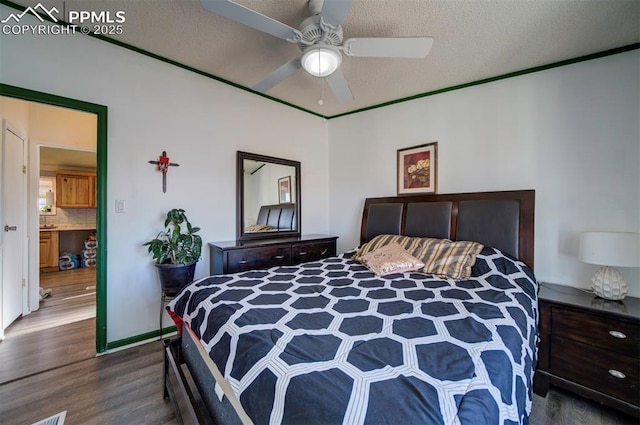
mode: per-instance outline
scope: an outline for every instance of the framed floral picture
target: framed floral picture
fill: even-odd
[[[437,193],[437,142],[397,150],[397,195],[414,194]]]
[[[292,203],[291,190],[291,176],[287,176],[278,179],[278,193],[279,203]]]

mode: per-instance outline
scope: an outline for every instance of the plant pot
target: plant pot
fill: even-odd
[[[193,261],[186,264],[155,264],[158,274],[162,289],[167,296],[173,296],[181,289],[193,281],[197,261]]]

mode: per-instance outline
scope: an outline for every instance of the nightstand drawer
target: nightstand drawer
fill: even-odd
[[[336,254],[336,244],[334,240],[330,242],[316,243],[302,244],[293,246],[293,260],[295,264],[315,261],[333,256]]]
[[[636,405],[640,405],[640,362],[635,358],[615,353],[562,338],[552,337],[552,346],[550,362],[550,372],[555,375]]]
[[[552,335],[566,338],[605,349],[637,358],[640,347],[640,326],[636,323],[626,321],[616,318],[609,318],[596,315],[591,315],[563,308],[553,307],[551,317]]]
[[[228,268],[227,273],[234,273],[249,270],[274,267],[280,265],[289,265],[291,257],[291,248],[288,246],[269,247],[253,248],[229,251],[228,254]]]

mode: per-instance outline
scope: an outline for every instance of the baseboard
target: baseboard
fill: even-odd
[[[106,343],[108,352],[118,351],[127,348],[158,340],[161,333],[159,329],[142,334]],[[162,338],[173,336],[178,332],[176,326],[170,326],[162,329]]]

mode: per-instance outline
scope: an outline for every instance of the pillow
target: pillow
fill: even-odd
[[[471,268],[475,263],[476,257],[483,247],[480,243],[468,241],[453,241],[445,239],[411,237],[400,235],[378,235],[368,242],[362,245],[358,251],[353,257],[353,261],[360,261],[364,255],[388,244],[397,243],[410,254],[420,261],[424,263],[423,273],[447,277],[460,280],[468,279],[471,275]]]
[[[361,260],[362,264],[368,268],[378,276],[382,276],[394,273],[401,273],[409,271],[414,271],[422,269],[425,265],[402,248],[397,242],[393,242],[368,253],[363,256]]]
[[[418,248],[421,243],[423,238],[415,237],[410,237],[401,235],[383,234],[375,237],[368,242],[363,244],[352,258],[355,261],[361,262],[362,256],[379,248],[394,242],[398,243],[401,247],[410,253],[415,249]]]
[[[424,273],[446,277],[458,280],[465,280],[471,278],[471,270],[476,260],[477,256],[483,248],[482,244],[476,242],[466,241],[453,241],[446,239],[440,239],[424,238],[420,251],[411,253],[425,263]]]
[[[275,229],[271,226],[263,224],[257,224],[253,225],[250,225],[244,228],[245,232],[257,232],[273,230]]]

